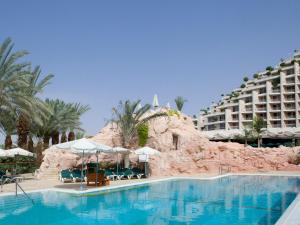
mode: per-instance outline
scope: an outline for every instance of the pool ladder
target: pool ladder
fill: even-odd
[[[19,195],[18,194],[18,186],[19,188],[27,198],[27,199],[31,201],[34,206],[34,200],[31,198],[29,196],[20,185],[17,178],[13,178],[14,181],[15,179],[15,185],[16,183],[15,190],[15,196]]]

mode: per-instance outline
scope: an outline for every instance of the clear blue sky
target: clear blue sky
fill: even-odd
[[[60,98],[66,101],[77,101],[91,106],[92,110],[83,117],[83,126],[89,134],[95,134],[111,116],[111,109],[122,99],[142,99],[144,103],[150,103],[156,92],[162,105],[169,101],[173,104],[173,99],[180,94],[188,100],[184,110],[188,114],[196,114],[201,108],[206,107],[213,101],[219,100],[222,93],[227,93],[241,84],[244,75],[250,75],[278,62],[280,58],[289,57],[295,48],[300,50],[300,1],[296,0],[277,1],[273,0],[229,1],[172,0],[142,1],[73,1],[52,0],[44,1],[24,1],[10,0],[1,2],[0,25],[0,42],[6,37],[12,37],[16,45],[16,49],[27,49],[31,54],[27,59],[42,67],[44,73],[54,73],[55,79],[43,95],[51,98]]]

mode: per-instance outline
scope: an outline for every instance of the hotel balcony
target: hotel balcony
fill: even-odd
[[[270,124],[272,128],[281,128],[281,123],[277,121],[272,122],[272,120]]]
[[[204,130],[210,131],[211,130],[217,130],[222,129],[220,130],[225,129],[225,123],[222,123],[220,124],[206,125],[204,128]]]
[[[294,121],[286,121],[285,126],[288,127],[296,127],[296,122]]]
[[[279,112],[275,113],[270,113],[270,120],[281,120],[281,113]]]
[[[243,121],[252,121],[253,119],[252,115],[250,116],[245,116],[243,117]]]
[[[262,95],[266,94],[266,88],[262,88],[258,90],[258,95]]]
[[[270,108],[270,112],[280,112],[281,111],[281,107],[280,106],[278,107],[272,107]]]
[[[280,96],[271,96],[270,99],[270,103],[280,103],[281,99]]]
[[[280,88],[272,88],[271,91],[271,93],[278,94],[280,93]]]
[[[256,111],[259,112],[265,112],[267,109],[267,107],[256,107]]]
[[[252,106],[246,106],[245,108],[245,112],[252,112],[253,109]]]
[[[287,102],[291,102],[295,101],[295,97],[296,96],[292,95],[288,94],[290,95],[285,95],[284,97],[284,101]]]
[[[284,119],[287,120],[292,120],[296,119],[296,113],[294,112],[285,112],[284,115]]]
[[[285,104],[284,111],[295,111],[296,110],[295,106],[296,105],[291,103],[289,104]]]
[[[287,93],[295,93],[295,89],[294,84],[291,88],[290,86],[288,87],[284,87],[284,92]]]
[[[291,84],[295,84],[295,77],[290,77],[292,78],[286,78],[286,83],[287,85]]]
[[[259,103],[266,103],[266,97],[264,95],[263,97],[259,97],[258,99]]]

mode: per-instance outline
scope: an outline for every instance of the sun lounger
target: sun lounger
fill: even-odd
[[[128,169],[124,171],[124,176],[122,177],[128,177],[126,178],[130,180],[134,175],[133,171],[130,169]]]
[[[113,173],[116,177],[119,181],[120,180],[124,177],[124,172],[121,168],[120,170],[116,171],[118,170],[114,170]]]
[[[7,176],[5,172],[1,171],[0,172],[0,182],[3,184],[7,183],[11,183],[13,180],[12,181],[13,177],[11,176]]]
[[[71,175],[72,177],[74,182],[77,182],[83,180],[81,181],[85,181],[86,180],[84,170],[83,173],[83,179],[82,177],[81,170],[77,169],[73,169],[75,170],[72,170]]]
[[[108,169],[106,170],[105,171],[105,175],[107,179],[113,180],[117,179],[117,175],[112,171]]]
[[[68,169],[64,170],[63,169],[60,173],[60,179],[63,183],[68,182],[72,182],[73,180],[72,174],[70,170]]]
[[[138,177],[136,178],[141,179],[142,177],[143,175],[144,177],[144,173],[142,172],[143,171],[138,168],[133,168],[132,170],[134,174],[134,177]]]

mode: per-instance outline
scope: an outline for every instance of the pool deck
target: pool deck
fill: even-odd
[[[82,190],[80,182],[76,183],[63,183],[58,180],[39,180],[35,179],[25,180],[20,183],[21,187],[28,193],[32,192],[53,191],[69,193],[76,194],[86,194],[96,192],[108,191],[110,190],[147,184],[162,181],[176,179],[217,179],[223,177],[234,175],[243,175],[280,176],[300,176],[300,172],[272,171],[274,172],[247,173],[239,173],[219,175],[220,174],[209,174],[205,173],[197,175],[191,176],[180,176],[158,177],[152,177],[145,179],[140,179],[123,180],[111,181],[111,184],[109,186],[99,187],[87,186],[84,184]],[[300,193],[280,218],[275,225],[299,225],[300,217]],[[0,191],[0,197],[2,196],[11,195],[15,194],[15,184],[5,184]]]

